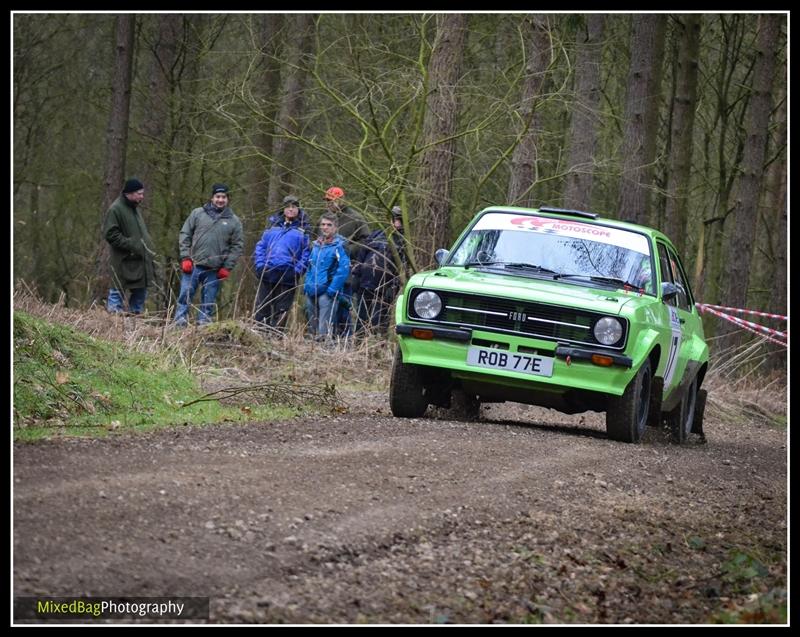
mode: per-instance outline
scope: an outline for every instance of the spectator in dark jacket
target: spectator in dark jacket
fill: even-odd
[[[153,279],[153,255],[152,242],[138,207],[144,198],[144,186],[136,177],[126,181],[120,197],[115,200],[107,212],[104,223],[103,234],[111,249],[110,263],[112,280],[108,297],[107,308],[109,312],[119,313],[124,311],[126,290],[130,291],[128,302],[128,310],[133,314],[141,314],[144,309],[148,285]]]
[[[297,285],[307,267],[310,251],[310,240],[302,225],[300,204],[296,196],[288,195],[283,200],[284,207],[280,215],[275,215],[281,222],[267,227],[255,248],[253,259],[256,273],[259,279],[255,319],[264,324],[281,329],[285,328]]]
[[[395,206],[392,211],[392,229],[387,237],[385,230],[377,230],[370,234],[364,242],[364,246],[359,252],[355,263],[351,269],[358,284],[357,292],[359,332],[363,333],[367,329],[387,331],[389,323],[389,310],[399,288],[399,276],[398,261],[403,270],[405,267],[405,258],[402,213],[399,206]]]
[[[338,232],[346,241],[346,249],[351,262],[353,262],[358,252],[364,246],[364,241],[370,232],[368,224],[360,213],[351,207],[345,204],[345,192],[341,187],[332,186],[325,192],[326,208],[329,213],[336,215]],[[356,283],[351,273],[348,277],[340,297],[340,304],[336,311],[337,334],[347,337],[352,333],[351,303]]]

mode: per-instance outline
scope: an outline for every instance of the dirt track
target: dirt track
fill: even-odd
[[[361,396],[364,406],[346,415],[291,422],[181,429],[146,435],[116,435],[104,440],[70,440],[14,445],[14,595],[211,596],[211,622],[304,623],[490,623],[494,622],[617,623],[702,623],[723,610],[748,604],[749,574],[730,565],[744,553],[768,569],[758,579],[763,589],[786,586],[786,431],[754,423],[730,425],[707,417],[707,444],[670,445],[660,431],[649,430],[642,445],[628,445],[607,441],[599,416],[566,418],[546,409],[491,407],[481,423],[387,417],[385,396]]]

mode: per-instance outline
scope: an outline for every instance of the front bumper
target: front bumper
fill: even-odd
[[[627,356],[607,350],[560,345],[553,342],[464,328],[445,328],[414,324],[397,324],[396,329],[404,363],[422,365],[449,370],[453,378],[490,383],[495,386],[507,385],[512,388],[561,393],[573,390],[583,390],[619,396],[638,370],[638,363]],[[472,346],[493,347],[513,353],[526,353],[553,358],[553,374],[547,377],[506,370],[472,366],[467,364],[467,349]],[[591,360],[593,353],[611,358],[613,363],[609,366],[594,364]]]

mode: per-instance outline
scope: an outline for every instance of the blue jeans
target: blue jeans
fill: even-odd
[[[128,303],[128,307],[131,314],[142,314],[147,293],[147,288],[131,288]],[[114,313],[124,312],[125,303],[125,289],[121,290],[116,288],[111,288],[108,295],[107,306],[108,311]]]
[[[198,309],[197,320],[198,325],[212,322],[215,312],[215,301],[219,287],[216,270],[196,265],[190,274],[182,273],[180,290],[177,301],[177,307],[174,320],[176,324],[186,325],[189,306],[199,286],[201,287],[200,296],[200,305]]]
[[[306,296],[306,312],[309,324],[309,333],[313,335],[323,336],[334,335],[335,331],[333,323],[334,319],[333,313],[335,308],[338,304],[338,298],[335,300],[326,294],[315,297]]]

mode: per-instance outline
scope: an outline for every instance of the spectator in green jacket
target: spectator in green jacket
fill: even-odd
[[[110,261],[112,281],[108,296],[107,305],[108,312],[119,313],[125,311],[126,291],[130,292],[127,302],[128,311],[133,314],[141,314],[144,309],[148,285],[153,279],[153,255],[152,242],[141,214],[137,208],[144,198],[144,185],[136,178],[127,179],[121,194],[108,209],[103,226],[103,234],[111,249]]]
[[[230,275],[243,251],[243,235],[242,224],[229,205],[229,188],[224,184],[213,184],[210,202],[193,210],[181,228],[179,241],[182,275],[175,319],[176,326],[186,326],[189,307],[197,288],[201,288],[200,305],[198,309],[197,324],[211,323],[215,314],[215,303],[220,283]]]

